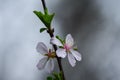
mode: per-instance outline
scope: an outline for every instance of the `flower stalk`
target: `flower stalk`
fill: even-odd
[[[66,80],[65,79],[64,73],[61,61],[61,58],[57,56],[56,57],[58,63],[59,69],[62,74],[62,80]],[[50,27],[49,26],[47,32],[51,38],[54,37],[54,29],[50,29],[52,28]],[[44,11],[45,14],[47,9],[46,5],[45,0],[41,0],[42,2],[43,7]],[[56,53],[57,48],[56,44],[55,46],[54,44],[53,47]]]
[[[56,57],[58,64],[60,72],[61,70],[63,80],[65,80],[64,72],[62,67],[61,58],[57,56]],[[48,32],[51,38],[55,36],[54,35],[53,30],[50,29],[46,32]],[[53,47],[56,53],[57,48],[56,44],[55,46],[54,44]]]

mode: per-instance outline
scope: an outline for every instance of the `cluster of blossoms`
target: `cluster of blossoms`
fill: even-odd
[[[65,39],[66,40],[62,40],[62,41],[55,37],[52,37],[50,41],[50,43],[53,45],[55,45],[59,48],[55,51],[51,49],[48,49],[44,43],[43,42],[39,42],[37,45],[36,50],[37,48],[37,52],[38,52],[44,56],[39,62],[37,65],[38,69],[41,69],[39,70],[46,68],[49,73],[54,69],[54,60],[56,57],[56,56],[58,57],[65,58],[67,55],[68,59],[68,60],[71,66],[74,67],[76,64],[76,60],[79,61],[81,61],[81,55],[76,49],[75,51],[74,44],[74,40],[71,35],[72,34],[68,34]]]
[[[57,73],[53,73],[53,75],[52,76],[48,76],[47,79],[48,80],[65,80],[64,72],[62,66],[61,59],[66,58],[67,55],[67,57],[69,62],[72,67],[74,67],[76,65],[76,61],[81,61],[81,55],[74,46],[74,40],[72,36],[70,35],[72,34],[68,34],[65,39],[62,39],[58,36],[55,37],[54,34],[54,28],[51,27],[51,25],[53,18],[55,14],[53,13],[54,14],[50,14],[47,7],[46,8],[45,0],[41,0],[42,2],[43,7],[44,11],[44,13],[40,11],[33,11],[35,14],[41,21],[45,26],[46,27],[40,28],[40,33],[44,32],[45,30],[48,33],[51,38],[50,41],[50,43],[53,47],[49,49],[43,42],[40,42],[38,43],[36,48],[37,52],[41,54],[42,56],[43,54],[43,59],[42,57],[37,65],[38,69],[40,70],[45,68],[49,73],[53,71],[54,67],[54,59],[56,59],[58,64],[59,70],[59,72]]]

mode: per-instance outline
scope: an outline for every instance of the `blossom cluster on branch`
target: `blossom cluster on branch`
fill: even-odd
[[[53,13],[54,14],[49,14],[48,11],[47,6],[46,8],[45,0],[41,0],[43,5],[44,11],[44,13],[43,13],[39,11],[34,11],[34,12],[38,18],[42,21],[45,26],[46,27],[44,27],[40,29],[40,33],[43,33],[41,32],[46,31],[50,36],[50,43],[52,46],[53,47],[49,48],[42,42],[39,42],[36,47],[37,52],[41,54],[42,56],[43,54],[43,58],[40,59],[37,65],[37,67],[39,70],[44,69],[46,69],[50,74],[54,69],[54,59],[57,59],[57,61],[59,68],[60,72],[59,73],[53,72],[53,76],[52,77],[50,76],[47,77],[47,80],[65,80],[64,71],[62,66],[61,59],[66,58],[67,55],[67,57],[69,62],[72,67],[74,67],[76,65],[76,61],[81,61],[82,58],[80,53],[78,51],[76,47],[74,47],[74,40],[71,34],[69,34],[65,37],[67,38],[62,39],[61,37],[57,35],[56,37],[54,34],[54,28],[51,27],[51,23],[53,19],[55,14]]]

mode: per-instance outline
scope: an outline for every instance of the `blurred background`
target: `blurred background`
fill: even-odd
[[[73,69],[68,62],[67,58],[62,61],[65,73],[66,79],[69,80],[120,80],[120,34],[120,0],[74,0],[76,1],[70,0],[46,0],[46,2],[50,12],[54,12],[56,13],[55,18],[52,25],[55,27],[55,34],[60,34],[61,37],[65,37],[68,33],[71,33],[74,38],[76,43],[78,46],[78,48],[82,55],[82,61],[77,63],[76,65]],[[37,53],[35,48],[38,42],[44,42],[49,45],[49,37],[45,32],[41,34],[39,33],[39,29],[44,26],[40,21],[33,13],[32,11],[37,10],[43,11],[42,6],[40,0],[32,0],[28,1],[22,0],[0,0],[0,80],[45,80],[46,76],[48,75],[45,70],[39,71],[36,66],[39,60],[42,56]]]

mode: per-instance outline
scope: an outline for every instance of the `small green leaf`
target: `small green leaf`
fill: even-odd
[[[48,75],[47,80],[53,80],[53,79],[50,75],[49,77]]]
[[[33,11],[36,15],[44,24],[47,28],[50,28],[51,24],[52,21],[55,14],[54,13],[52,14],[48,14],[48,11],[46,10],[44,15],[42,12],[38,11]]]
[[[53,75],[55,78],[55,79],[59,80],[58,76],[59,74],[54,72]]]
[[[44,19],[46,23],[45,25],[48,27],[52,26],[51,25],[51,23],[55,14],[54,13],[50,15],[49,14],[45,14],[44,17]]]
[[[40,33],[41,33],[46,30],[48,29],[46,28],[42,28],[40,29]]]
[[[59,48],[65,48],[63,46],[59,46]]]
[[[63,79],[62,74],[62,72],[59,73],[60,77],[60,80],[62,80]]]
[[[73,49],[77,51],[79,49],[76,47]]]
[[[56,38],[63,44],[65,43],[64,40],[62,40],[57,34]]]
[[[53,72],[52,76],[48,76],[47,79],[48,80],[62,80],[62,72],[58,72],[60,73]]]
[[[61,72],[59,73],[54,73],[56,72],[53,73],[54,79],[55,80],[62,80],[62,73]]]
[[[37,11],[33,11],[40,20],[44,23],[45,22],[43,16],[45,15],[41,12]]]

